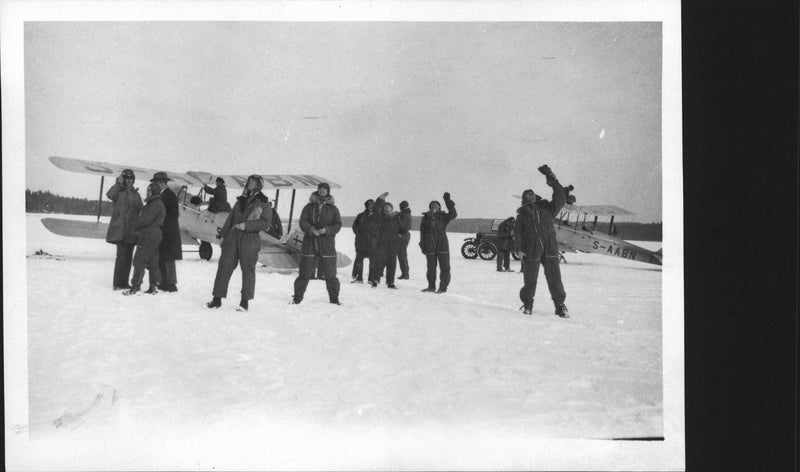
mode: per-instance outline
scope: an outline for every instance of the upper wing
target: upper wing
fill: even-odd
[[[149,180],[155,172],[163,171],[176,183],[193,187],[202,186],[201,182],[191,175],[183,173],[179,173],[139,167],[84,160],[57,156],[51,156],[49,159],[53,164],[62,169],[73,172],[116,177],[125,169],[131,169],[134,173],[137,180]]]
[[[258,174],[263,178],[263,189],[307,189],[316,190],[319,184],[324,182],[329,184],[331,188],[341,188],[340,185],[318,176],[307,174],[295,174],[291,175],[285,174]],[[226,186],[243,188],[247,182],[248,175],[235,175],[213,174],[207,172],[195,171],[189,171],[188,174],[204,184],[212,184],[217,177],[221,177],[225,180]]]
[[[566,204],[562,211],[569,211],[569,212],[585,214],[591,216],[625,216],[634,215],[634,213],[613,205],[593,205],[583,206]]]
[[[635,213],[629,211],[613,205],[589,205],[583,206],[577,205],[565,204],[561,212],[568,212],[585,214],[591,216],[626,216],[635,215]],[[520,195],[511,195],[517,199],[521,199]]]
[[[117,176],[125,169],[132,169],[138,180],[148,180],[155,172],[164,171],[176,184],[191,187],[200,187],[206,184],[213,184],[217,177],[222,177],[226,182],[226,186],[243,188],[247,181],[247,175],[224,175],[198,171],[192,171],[181,173],[163,170],[85,160],[56,156],[52,156],[48,159],[58,167],[67,171],[105,176]],[[340,185],[318,176],[305,174],[291,175],[258,174],[262,177],[265,189],[311,189],[316,190],[319,184],[325,182],[329,184],[331,188],[341,188]]]

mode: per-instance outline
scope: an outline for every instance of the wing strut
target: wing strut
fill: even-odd
[[[105,175],[101,176],[101,182],[99,195],[98,204],[98,208],[97,221],[99,224],[100,214],[101,216],[103,190],[104,182],[104,176]]]
[[[294,205],[295,199],[296,189],[292,189],[292,193],[290,211],[288,226],[288,228],[286,232],[287,236],[289,233],[290,235],[293,216]]]
[[[274,207],[277,212],[278,205],[277,207],[278,203],[280,189],[276,189],[274,204]]]

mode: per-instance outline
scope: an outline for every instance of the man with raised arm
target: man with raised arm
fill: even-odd
[[[451,278],[449,252],[449,243],[446,231],[447,226],[457,215],[455,204],[451,199],[449,192],[444,192],[443,197],[448,210],[447,212],[442,211],[439,201],[430,201],[429,206],[429,211],[424,213],[420,226],[420,247],[427,260],[427,277],[428,285],[422,292],[430,292],[443,293],[447,291]],[[436,287],[437,264],[440,272],[438,291]]]
[[[538,168],[546,177],[546,182],[553,190],[552,201],[544,200],[530,189],[526,189],[522,195],[522,205],[517,211],[517,216],[514,228],[514,249],[523,264],[524,283],[519,295],[522,302],[523,314],[531,315],[540,264],[544,267],[545,276],[555,308],[555,314],[563,318],[569,318],[565,302],[566,294],[562,283],[559,262],[560,254],[554,226],[555,217],[565,204],[565,192],[554,174],[546,164]]]

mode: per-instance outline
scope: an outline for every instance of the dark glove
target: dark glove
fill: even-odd
[[[537,169],[546,176],[546,181],[547,185],[552,187],[557,180],[557,177],[549,167],[547,164],[542,166]]]
[[[445,192],[443,196],[443,198],[445,201],[449,201],[450,199],[450,194],[449,192]]]

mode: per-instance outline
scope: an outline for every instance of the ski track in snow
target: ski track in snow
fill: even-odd
[[[324,281],[311,281],[302,304],[289,305],[295,275],[257,270],[256,294],[248,312],[235,312],[241,286],[240,271],[235,272],[221,309],[207,309],[219,254],[217,245],[210,263],[187,251],[178,265],[179,292],[126,297],[110,289],[115,247],[100,240],[64,238],[50,234],[38,221],[43,215],[27,215],[27,255],[41,249],[62,259],[27,257],[28,307],[29,426],[31,437],[197,431],[235,424],[277,430],[290,426],[330,429],[409,430],[425,427],[446,431],[479,428],[540,437],[596,438],[662,436],[661,272],[652,266],[598,255],[570,254],[562,272],[571,319],[556,318],[542,272],[532,317],[518,312],[521,273],[495,273],[495,261],[465,260],[458,253],[465,234],[450,234],[452,280],[447,294],[423,293],[426,261],[416,248],[419,233],[413,232],[409,252],[412,279],[396,281],[399,290],[349,283],[352,266],[339,269],[342,307],[329,304]],[[353,257],[353,232],[345,227],[337,238],[337,249]]]

